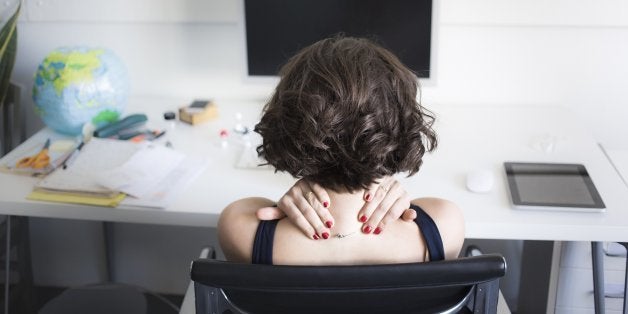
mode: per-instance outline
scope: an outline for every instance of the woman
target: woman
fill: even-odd
[[[411,176],[419,171],[424,153],[436,148],[436,136],[432,129],[433,118],[416,102],[418,86],[416,76],[389,51],[365,39],[336,37],[320,41],[300,51],[282,67],[280,81],[271,100],[267,103],[261,120],[255,129],[264,139],[257,152],[279,171],[286,171],[295,177],[315,183],[327,191],[329,198],[327,209],[335,220],[326,232],[304,236],[297,225],[286,219],[260,222],[255,215],[256,209],[274,205],[273,201],[262,198],[247,198],[232,203],[223,212],[218,224],[220,244],[228,260],[239,262],[294,265],[367,264],[430,261],[457,257],[464,238],[464,222],[459,209],[451,202],[434,198],[420,198],[412,201],[412,207],[417,213],[416,221],[390,220],[377,226],[362,225],[369,218],[361,214],[365,191],[381,190],[383,194],[392,188],[388,184],[395,173],[406,172]],[[304,195],[310,204],[315,205],[318,193],[311,190]]]

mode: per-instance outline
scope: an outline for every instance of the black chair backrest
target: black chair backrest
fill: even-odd
[[[377,265],[331,266],[288,266],[243,264],[205,259],[195,260],[192,265],[191,278],[195,283],[196,314],[213,313],[223,314],[232,313],[385,313],[454,313],[470,311],[477,313],[492,313],[496,311],[499,278],[505,274],[506,266],[504,258],[496,253],[439,262]]]

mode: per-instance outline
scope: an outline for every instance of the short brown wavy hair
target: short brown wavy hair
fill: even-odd
[[[296,178],[304,178],[332,190],[353,192],[367,187],[382,177],[405,171],[409,176],[418,172],[425,152],[434,150],[438,142],[432,126],[435,118],[417,102],[418,78],[391,52],[367,39],[336,36],[315,43],[303,49],[290,59],[280,70],[281,79],[272,97],[265,106],[261,120],[254,128],[262,137],[264,142],[257,148],[257,153],[278,171],[286,171]]]

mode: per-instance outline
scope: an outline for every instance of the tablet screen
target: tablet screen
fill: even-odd
[[[506,162],[505,167],[512,198],[514,205],[531,206],[594,208],[606,208],[588,173],[583,165],[579,164],[522,163]]]

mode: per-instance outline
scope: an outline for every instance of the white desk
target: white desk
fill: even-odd
[[[628,188],[628,148],[624,149],[610,148],[604,148],[604,150],[619,174],[622,178]]]
[[[594,298],[595,313],[604,313],[605,309],[604,288],[605,290],[604,265],[602,243],[598,242],[592,242],[592,268],[593,276]],[[607,148],[603,148],[609,160],[613,165],[627,187],[628,187],[628,149]],[[628,308],[628,259],[626,262],[626,270],[624,274],[624,295],[623,309],[624,314]],[[628,250],[628,243],[624,240],[625,241],[619,241]],[[625,204],[625,207],[628,211],[628,204]]]
[[[581,241],[628,241],[628,189],[586,128],[566,109],[555,107],[533,107],[479,106],[459,107],[431,106],[437,116],[436,130],[439,136],[439,146],[436,152],[425,157],[424,165],[418,174],[410,178],[399,177],[407,190],[415,197],[436,196],[453,200],[463,209],[466,222],[466,234],[467,238]],[[111,208],[38,202],[25,199],[38,179],[0,173],[0,214],[120,222],[215,227],[221,210],[232,201],[243,197],[256,195],[277,199],[293,182],[291,177],[266,170],[241,170],[234,167],[241,148],[235,145],[225,150],[219,147],[218,133],[221,128],[231,129],[235,123],[234,113],[242,112],[246,126],[252,127],[259,117],[261,102],[217,100],[221,117],[216,121],[193,127],[179,122],[173,135],[168,133],[175,148],[186,153],[207,156],[210,160],[209,166],[199,177],[172,205],[165,209],[133,208],[127,207]],[[570,213],[512,210],[510,203],[502,163],[505,161],[524,161],[581,163],[586,166],[607,207],[606,213]],[[162,122],[161,113],[175,109],[185,101],[145,97],[132,99],[127,113],[144,112],[148,114],[150,124],[157,125]],[[465,173],[478,168],[491,168],[497,177],[495,188],[488,194],[476,194],[467,191],[464,186]],[[556,137],[555,150],[549,154],[535,147],[534,140],[549,135]],[[22,145],[27,145],[37,137],[45,138],[50,131],[42,130]]]

